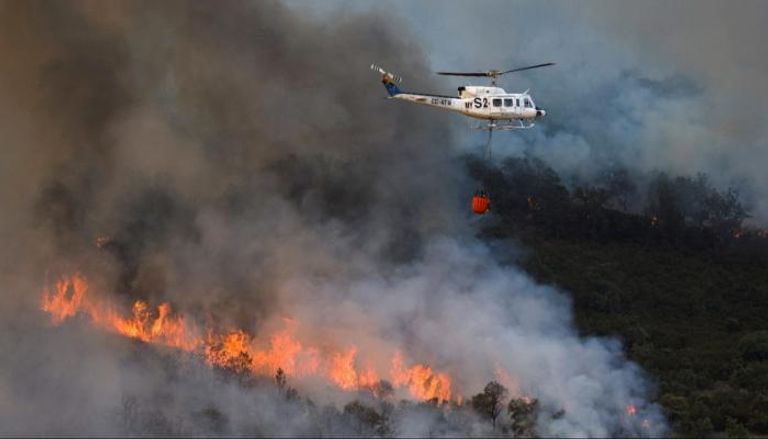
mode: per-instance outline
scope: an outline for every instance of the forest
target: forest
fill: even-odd
[[[576,325],[581,336],[615,337],[621,341],[628,358],[640,364],[654,388],[653,400],[662,406],[674,435],[704,437],[718,436],[737,437],[768,434],[768,329],[768,234],[760,228],[745,226],[750,212],[736,188],[716,189],[702,173],[693,177],[656,173],[641,179],[622,169],[612,170],[589,182],[565,181],[544,162],[530,156],[505,159],[496,167],[471,157],[464,158],[469,174],[490,193],[493,212],[479,221],[478,236],[493,248],[499,263],[520,266],[538,281],[556,287],[572,298]],[[286,417],[306,419],[308,431],[324,436],[390,437],[398,435],[398,425],[422,425],[424,436],[478,435],[504,437],[537,437],[538,400],[527,397],[511,397],[509,390],[492,380],[479,393],[468,396],[463,403],[395,400],[391,385],[382,380],[375,388],[361,389],[352,401],[342,406],[318,405],[308,396],[294,389],[282,369],[272,377],[256,377],[247,371],[251,360],[245,356],[217,369],[223,380],[257,392],[275,393]],[[126,397],[119,415],[126,434],[172,434],[178,430],[168,421],[140,408],[152,404]],[[197,413],[197,429],[212,434],[228,433],[228,415],[215,406]],[[618,436],[637,433],[614,431]]]
[[[662,405],[675,433],[699,437],[725,433],[728,437],[768,434],[768,236],[765,230],[744,225],[750,214],[737,189],[716,190],[703,173],[693,177],[654,173],[641,186],[623,169],[608,170],[591,183],[566,182],[541,160],[531,157],[505,159],[498,167],[489,167],[483,162],[467,158],[468,170],[490,192],[493,214],[479,234],[502,249],[507,242],[519,243],[530,252],[521,257],[510,252],[510,261],[521,265],[540,282],[554,285],[572,295],[576,324],[581,334],[619,337],[629,358],[639,363],[656,385],[656,401]]]

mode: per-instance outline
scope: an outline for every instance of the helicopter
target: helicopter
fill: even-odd
[[[536,106],[528,90],[522,93],[508,93],[502,88],[496,86],[496,81],[498,77],[506,74],[550,66],[556,63],[549,62],[530,66],[516,68],[504,71],[492,70],[484,72],[436,72],[440,75],[471,77],[488,77],[491,81],[490,86],[477,86],[471,85],[458,87],[458,97],[401,91],[397,84],[403,82],[401,77],[387,71],[375,64],[371,64],[371,69],[381,74],[383,83],[391,99],[395,99],[433,107],[462,114],[469,117],[488,121],[487,125],[478,125],[474,128],[491,131],[500,130],[529,129],[535,126],[534,120],[544,117],[547,111]]]
[[[402,82],[402,77],[389,72],[376,64],[371,64],[370,68],[382,75],[381,80],[390,98],[433,107],[462,114],[473,118],[488,121],[485,125],[475,125],[474,128],[488,131],[488,138],[486,148],[486,160],[491,161],[491,138],[494,130],[502,131],[531,128],[535,126],[534,120],[542,118],[546,115],[546,110],[535,105],[528,89],[521,93],[508,93],[502,88],[496,86],[497,77],[507,74],[551,66],[556,63],[548,62],[540,64],[515,68],[503,71],[491,70],[484,72],[436,72],[440,75],[470,77],[490,77],[490,86],[479,86],[471,85],[458,87],[458,97],[420,93],[404,92],[396,85]],[[472,199],[472,211],[481,216],[490,210],[490,197],[484,189],[477,190]]]

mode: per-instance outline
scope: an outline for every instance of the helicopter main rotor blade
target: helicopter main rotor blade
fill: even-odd
[[[500,72],[495,70],[491,70],[486,72],[435,72],[440,75],[454,76],[477,77],[488,77],[495,78],[495,77],[509,73],[517,72],[539,68],[554,65],[556,64],[553,62],[544,63],[535,65],[516,68],[505,71]]]
[[[478,77],[485,77],[490,75],[486,72],[471,72],[467,73],[459,72],[435,72],[439,75],[456,76]]]
[[[497,73],[499,75],[516,72],[539,68],[554,65],[556,64],[553,62],[549,62],[547,63],[517,68]]]

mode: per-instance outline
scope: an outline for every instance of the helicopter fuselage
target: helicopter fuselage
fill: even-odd
[[[459,113],[466,116],[487,121],[484,126],[475,126],[474,128],[488,131],[485,157],[489,162],[491,158],[491,141],[494,130],[528,129],[535,125],[532,120],[546,116],[546,110],[536,107],[527,89],[524,93],[508,93],[503,89],[496,86],[496,80],[499,76],[553,65],[555,63],[550,62],[501,71],[493,70],[482,72],[436,72],[441,75],[472,77],[487,77],[491,79],[491,86],[463,86],[458,88],[458,97],[401,91],[397,84],[402,82],[402,78],[385,70],[376,64],[371,64],[370,68],[381,74],[381,81],[390,98]],[[472,212],[481,215],[486,214],[490,208],[490,197],[482,188],[472,197]]]
[[[544,110],[536,107],[531,97],[526,93],[508,93],[503,89],[498,87],[467,86],[458,88],[459,92],[458,97],[405,92],[392,93],[390,98],[433,107],[449,111],[457,112],[470,117],[485,120],[533,120],[547,114]]]
[[[391,99],[396,99],[460,113],[470,117],[485,120],[532,120],[543,116],[547,113],[542,109],[536,107],[531,97],[526,93],[508,93],[500,87],[489,87],[469,86],[459,88],[459,97],[402,92],[390,96]]]

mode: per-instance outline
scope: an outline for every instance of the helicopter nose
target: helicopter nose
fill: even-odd
[[[540,108],[537,108],[536,111],[536,117],[542,117],[546,115],[546,111]]]

